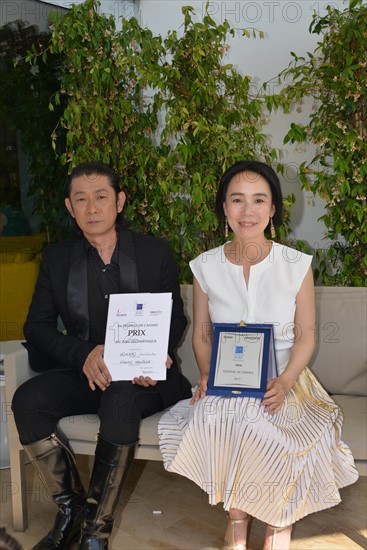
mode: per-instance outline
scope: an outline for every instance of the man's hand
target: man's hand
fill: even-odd
[[[149,377],[139,376],[141,377],[135,377],[132,381],[132,383],[146,387],[151,386],[155,386],[157,383],[157,381],[152,379]],[[167,356],[166,363],[166,368],[168,369],[172,366],[173,362],[173,361],[168,354]]]
[[[112,381],[110,373],[103,359],[104,347],[103,345],[97,345],[89,354],[86,359],[82,370],[86,377],[87,377],[90,388],[94,391],[97,385],[103,392],[109,385]]]

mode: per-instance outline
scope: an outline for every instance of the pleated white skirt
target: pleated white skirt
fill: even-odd
[[[342,414],[339,408],[322,387],[309,369],[305,369],[288,395],[281,411],[273,415],[264,412],[259,399],[207,396],[191,406],[188,400],[179,402],[162,416],[159,426],[160,447],[166,469],[184,476],[195,482],[209,495],[209,502],[213,505],[222,502],[224,509],[237,508],[266,523],[276,527],[283,527],[294,523],[308,514],[334,506],[341,501],[338,489],[356,482],[358,475],[350,449],[341,441]]]

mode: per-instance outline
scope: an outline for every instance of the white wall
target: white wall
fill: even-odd
[[[83,0],[52,0],[48,2],[41,0],[0,0],[0,26],[15,20],[21,19],[31,25],[37,25],[41,31],[47,31],[49,26],[48,19],[48,15],[50,11],[65,11],[69,9],[72,4],[79,4]],[[108,15],[113,15],[118,23],[121,17],[129,18],[138,12],[137,4],[132,0],[101,0],[101,6],[100,11]]]
[[[51,10],[66,11],[62,9],[55,8],[55,6],[38,0],[0,0],[0,26],[2,26],[13,21],[22,20],[30,25],[36,25],[41,32],[47,32],[49,26],[48,19],[48,15]]]

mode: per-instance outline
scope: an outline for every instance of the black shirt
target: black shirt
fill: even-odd
[[[117,242],[112,256],[110,264],[105,265],[98,253],[97,249],[87,242],[87,265],[88,287],[90,329],[89,340],[94,343],[99,344],[104,344],[108,310],[109,296],[111,294],[119,293],[119,283],[120,275],[119,271],[118,254],[119,248]]]

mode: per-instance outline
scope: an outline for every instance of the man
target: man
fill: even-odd
[[[65,206],[75,220],[80,234],[77,238],[49,246],[44,251],[39,276],[24,329],[31,368],[42,374],[27,381],[15,393],[12,405],[20,439],[27,453],[58,507],[58,511],[53,528],[34,548],[39,549],[69,549],[76,542],[81,550],[106,549],[113,525],[113,514],[134,457],[141,419],[165,408],[191,395],[190,384],[178,370],[173,351],[178,343],[186,325],[176,268],[168,244],[163,240],[133,232],[123,227],[123,210],[126,198],[115,173],[105,164],[98,162],[88,162],[78,165],[72,172]],[[109,294],[134,292],[172,292],[173,303],[167,362],[167,380],[157,382],[148,377],[135,378],[131,381],[113,381],[103,358]],[[89,489],[86,495],[80,479],[73,453],[65,436],[57,426],[61,417],[98,412],[100,420],[100,430]],[[66,334],[57,329],[59,316],[66,330]]]

